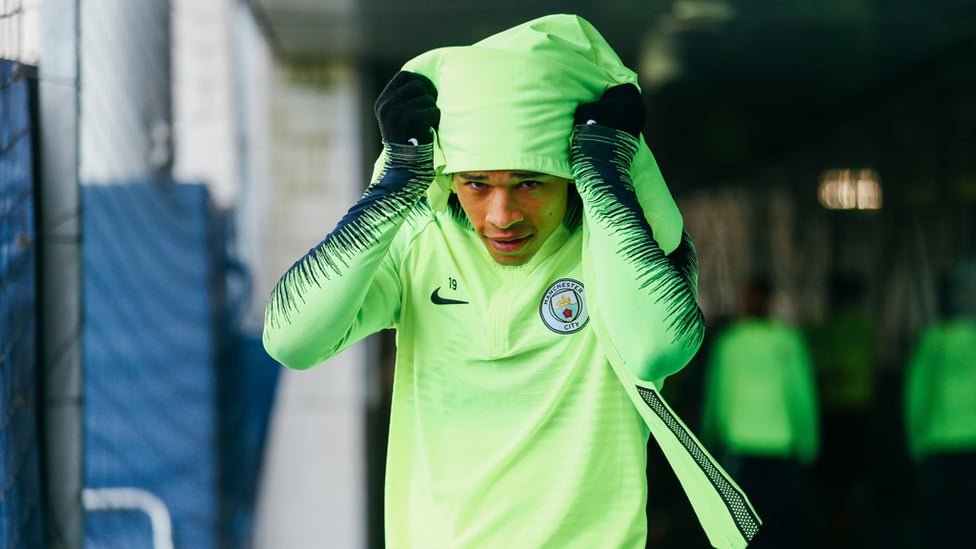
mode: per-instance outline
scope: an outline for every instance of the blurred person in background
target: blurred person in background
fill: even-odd
[[[811,328],[808,336],[816,373],[821,413],[822,450],[815,466],[817,483],[825,504],[825,535],[828,541],[848,540],[856,533],[859,522],[863,524],[871,489],[869,459],[869,427],[877,381],[877,329],[864,300],[868,284],[863,276],[853,273],[842,272],[833,274],[828,281],[828,308],[824,320]]]
[[[814,526],[809,507],[809,466],[817,456],[819,441],[817,394],[809,349],[800,330],[770,317],[771,283],[765,276],[754,276],[745,283],[741,292],[742,315],[719,334],[710,350],[705,379],[702,425],[703,440],[721,456],[721,461],[747,492],[765,520],[762,533],[755,539],[754,547],[789,548],[805,547],[810,544]]]
[[[976,261],[958,266],[941,281],[940,293],[943,318],[927,327],[922,333],[908,365],[904,394],[906,438],[910,454],[916,464],[923,531],[922,537],[931,547],[962,547],[971,536],[971,521],[976,515]]]
[[[295,370],[313,367],[374,332],[394,327],[397,345],[385,492],[385,519],[388,548],[473,547],[645,548],[646,538],[646,448],[650,429],[639,410],[667,377],[682,368],[699,348],[704,327],[697,301],[697,257],[675,204],[640,133],[646,116],[635,78],[591,24],[576,16],[560,15],[535,19],[469,46],[434,49],[408,62],[386,86],[375,105],[384,147],[367,190],[335,228],[281,277],[267,304],[264,341],[271,356]],[[741,530],[729,529],[723,547],[744,547]]]

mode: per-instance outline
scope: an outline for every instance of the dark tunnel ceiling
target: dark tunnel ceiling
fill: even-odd
[[[923,83],[937,82],[950,95],[976,95],[976,3],[972,0],[605,0],[546,1],[534,0],[477,2],[468,0],[251,0],[279,58],[295,62],[340,58],[353,59],[364,66],[392,68],[424,50],[447,45],[466,44],[533,17],[558,12],[578,13],[596,25],[629,66],[638,68],[654,36],[672,45],[670,59],[681,69],[660,86],[649,86],[645,73],[641,73],[651,108],[650,142],[659,156],[665,156],[682,178],[697,180],[734,177],[758,161],[786,153],[802,141],[822,139],[834,127]],[[931,93],[915,109],[931,108]],[[871,156],[871,151],[857,151],[850,160]],[[706,164],[695,157],[704,154],[710,159]]]

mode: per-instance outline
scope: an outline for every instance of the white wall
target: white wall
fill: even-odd
[[[143,180],[153,174],[168,174],[172,163],[171,68],[171,14],[169,0],[147,0],[136,2],[125,0],[100,0],[79,3],[80,28],[79,93],[80,100],[79,149],[79,177],[82,184],[102,184]]]
[[[175,179],[181,182],[205,182],[216,205],[226,207],[234,206],[242,186],[238,152],[239,123],[237,116],[243,90],[237,86],[235,75],[237,53],[234,32],[234,8],[239,3],[234,0],[171,0],[173,63],[172,76],[173,124],[175,153],[172,171]],[[250,61],[256,63],[267,63],[268,59],[253,56]]]
[[[14,3],[0,1],[0,58],[34,65],[38,63],[40,52],[40,29],[39,25],[40,7],[40,0],[22,0]]]
[[[282,273],[326,235],[361,193],[365,175],[361,167],[360,86],[355,70],[341,63],[301,67],[287,67],[277,63],[247,4],[237,0],[173,0],[175,175],[178,180],[207,182],[218,206],[234,208],[236,216],[236,249],[253,275],[254,293],[244,324],[245,329],[260,335],[265,301]],[[366,544],[364,420],[366,385],[366,352],[361,344],[317,368],[302,372],[282,370],[271,420],[256,516],[254,547],[258,549],[359,549]]]
[[[276,399],[258,510],[256,548],[281,549],[321,547],[356,549],[365,546],[365,454],[364,450],[365,350],[360,344],[321,366],[303,372],[283,371]],[[276,65],[270,75],[270,141],[265,144],[270,153],[269,180],[260,189],[260,203],[252,209],[264,222],[258,237],[258,248],[263,252],[255,274],[256,295],[267,296],[282,273],[326,235],[361,193],[363,178],[359,138],[360,85],[354,71],[340,64],[296,69]]]

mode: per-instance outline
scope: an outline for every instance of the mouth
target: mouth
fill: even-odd
[[[532,235],[528,235],[515,237],[504,237],[494,238],[485,236],[485,239],[492,248],[502,253],[512,253],[517,251],[523,247],[528,242]]]

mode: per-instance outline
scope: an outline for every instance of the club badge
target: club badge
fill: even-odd
[[[548,287],[540,304],[540,315],[545,325],[552,331],[559,334],[571,334],[577,332],[585,326],[589,319],[585,301],[583,284],[573,279],[565,278],[556,281]]]

